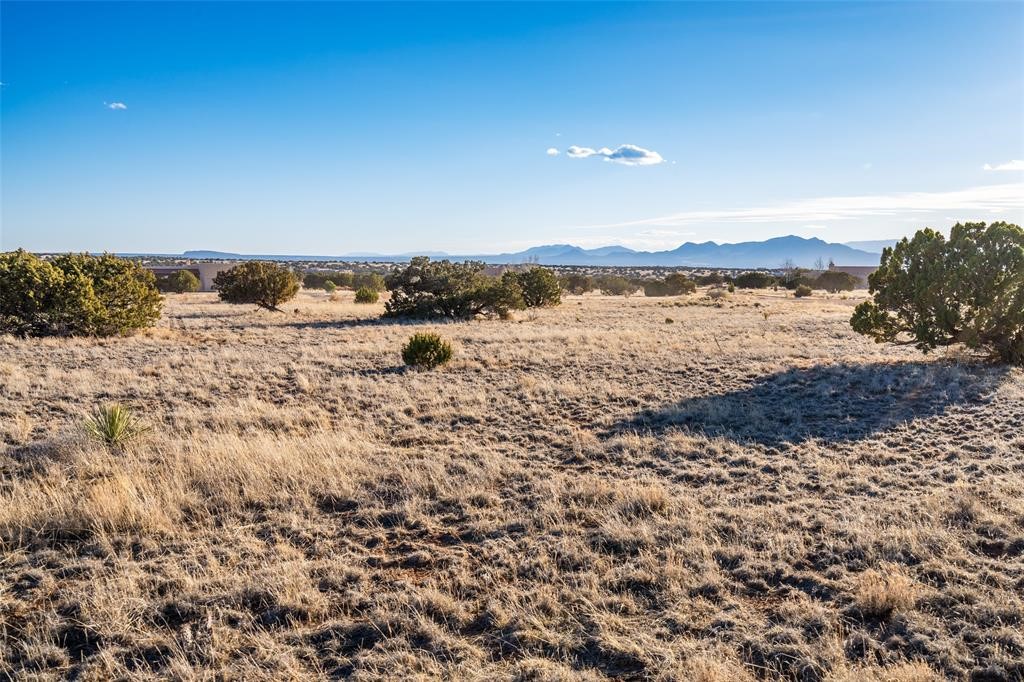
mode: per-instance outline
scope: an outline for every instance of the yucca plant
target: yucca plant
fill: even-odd
[[[123,448],[148,431],[149,427],[142,423],[141,419],[127,406],[117,403],[97,406],[85,422],[85,429],[90,438],[112,448]]]

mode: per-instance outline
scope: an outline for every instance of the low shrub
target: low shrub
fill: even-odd
[[[593,278],[586,275],[573,273],[567,275],[562,278],[561,283],[562,288],[570,294],[581,295],[593,290],[595,286]]]
[[[365,286],[358,289],[355,293],[354,299],[355,303],[364,304],[372,304],[378,302],[379,298],[379,294],[377,290]]]
[[[402,358],[406,365],[416,367],[431,369],[449,362],[453,355],[453,349],[450,343],[434,333],[415,333],[402,348]]]
[[[777,280],[769,274],[764,272],[753,271],[743,273],[734,279],[735,286],[744,289],[767,289],[777,284]]]
[[[323,290],[329,294],[334,293],[338,287],[333,281],[329,280],[325,282],[324,281]]]
[[[794,297],[808,297],[812,295],[813,291],[811,287],[804,284],[799,284],[794,291]]]
[[[47,261],[23,250],[0,254],[0,332],[23,336],[105,336],[124,335],[153,325],[159,318],[163,302],[154,275],[137,263],[110,255],[66,254]]]
[[[214,280],[220,299],[233,304],[253,304],[268,310],[280,312],[279,305],[292,299],[298,292],[300,282],[298,276],[287,267],[266,261],[248,261],[218,274]]]
[[[156,278],[157,287],[160,291],[170,293],[186,293],[195,292],[199,290],[201,286],[200,280],[194,273],[189,270],[179,270],[171,274]]]
[[[860,281],[857,277],[845,272],[833,270],[829,270],[822,273],[817,277],[814,284],[815,288],[822,289],[831,293],[837,293],[843,291],[851,291],[858,287]]]
[[[385,306],[385,318],[431,318],[470,319],[478,315],[493,316],[504,316],[508,311],[525,307],[515,273],[507,272],[500,278],[490,277],[484,274],[485,264],[478,261],[455,263],[445,260],[432,262],[427,256],[413,257],[408,266],[389,275],[386,282],[391,295]]]
[[[553,307],[559,305],[561,301],[561,286],[556,275],[546,268],[535,266],[525,271],[515,273],[515,279],[521,291],[523,301],[527,308],[538,307]]]
[[[87,419],[84,426],[87,434],[90,438],[112,448],[123,448],[150,430],[131,409],[119,403],[114,403],[108,405],[98,406]]]

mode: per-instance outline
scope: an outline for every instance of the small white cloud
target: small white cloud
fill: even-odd
[[[559,154],[559,150],[557,148],[551,147],[546,150],[546,154],[549,156],[556,156]]]
[[[654,165],[662,163],[664,160],[659,153],[629,144],[619,146],[614,150],[604,147],[596,150],[592,148],[573,145],[568,148],[567,155],[572,158],[586,158],[594,156],[600,157],[610,162],[631,166]]]
[[[126,104],[119,102],[104,103],[109,109],[114,110],[126,110],[127,108]]]
[[[983,170],[988,171],[1024,171],[1024,160],[1012,160],[1005,163],[995,165],[987,164],[983,165]]]

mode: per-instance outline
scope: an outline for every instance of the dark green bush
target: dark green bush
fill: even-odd
[[[808,297],[812,295],[813,291],[811,287],[804,284],[800,284],[795,288],[794,295],[796,297]]]
[[[300,282],[298,276],[288,268],[269,261],[248,261],[218,274],[214,280],[220,299],[232,304],[253,304],[268,310],[280,312],[279,305],[291,299],[297,294]]]
[[[837,293],[841,291],[852,291],[860,284],[860,280],[856,277],[848,273],[834,270],[830,270],[822,273],[817,277],[814,284],[815,288],[822,289],[831,293]]]
[[[367,272],[365,273],[357,273],[352,276],[352,284],[353,288],[358,289],[365,288],[370,289],[376,292],[383,292],[386,288],[385,278],[381,274],[374,272]]]
[[[379,293],[374,289],[367,287],[360,287],[355,293],[354,299],[355,303],[364,304],[370,304],[378,302],[379,298]]]
[[[696,284],[682,273],[672,273],[662,280],[645,280],[640,283],[646,296],[653,297],[676,296],[694,292],[696,289]]]
[[[22,250],[0,254],[0,333],[35,336],[61,335],[87,335],[104,336],[121,335],[153,325],[160,316],[162,301],[153,273],[136,263],[109,255],[68,254],[46,261]]]
[[[438,335],[433,333],[415,333],[402,348],[402,358],[406,365],[431,369],[446,363],[451,360],[453,353],[452,345]]]
[[[709,286],[722,284],[727,280],[720,272],[713,272],[705,275],[697,275],[694,279],[697,284],[701,286]]]
[[[484,274],[485,263],[474,261],[455,263],[445,260],[432,262],[427,256],[413,257],[408,266],[389,275],[386,279],[387,288],[391,291],[391,297],[385,304],[385,317],[469,319],[478,315],[507,316],[513,309],[521,309],[525,306],[516,276],[510,272],[500,278],[489,277]]]
[[[549,270],[539,266],[535,266],[524,271],[515,273],[515,279],[520,289],[524,303],[527,308],[540,307],[551,307],[559,305],[561,301],[561,286],[556,275]]]
[[[953,225],[948,242],[940,233],[930,229],[919,230],[911,240],[905,238],[894,246],[883,250],[879,269],[869,276],[869,287],[874,299],[858,305],[851,319],[853,329],[880,342],[912,344],[924,352],[961,342],[970,348],[986,350],[1002,362],[1024,365],[1024,229],[1002,221],[990,225],[980,222]]]
[[[596,281],[597,288],[605,295],[616,296],[628,296],[636,292],[640,286],[621,276],[609,275],[605,275],[598,278]]]
[[[743,289],[767,289],[777,284],[776,278],[767,273],[763,272],[754,271],[752,272],[745,272],[735,278],[733,281],[736,287]]]
[[[353,274],[349,272],[309,271],[303,274],[302,281],[302,286],[307,289],[321,289],[328,290],[328,283],[332,283],[335,288],[340,287],[351,287],[353,282]]]
[[[186,293],[199,291],[201,283],[198,277],[192,271],[183,269],[167,275],[156,278],[156,283],[159,290],[164,292],[173,293]]]

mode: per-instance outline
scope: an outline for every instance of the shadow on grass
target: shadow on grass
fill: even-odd
[[[928,362],[854,364],[848,363],[789,370],[759,378],[745,388],[721,394],[689,399],[677,404],[643,412],[612,427],[612,432],[631,431],[658,433],[677,428],[711,436],[723,436],[736,441],[774,446],[816,439],[828,442],[858,441],[913,419],[941,415],[951,406],[986,403],[1009,369],[1005,367]]]

